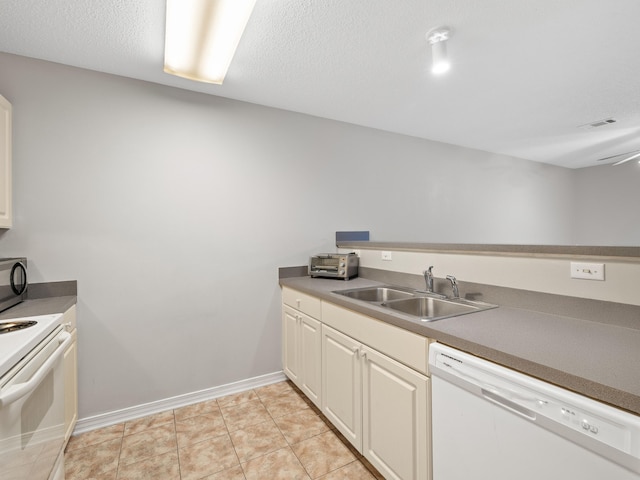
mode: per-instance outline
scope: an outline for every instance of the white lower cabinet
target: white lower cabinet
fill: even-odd
[[[387,480],[431,480],[430,412],[430,387],[428,375],[428,351],[429,339],[365,315],[346,309],[304,293],[283,287],[282,356],[284,372],[321,410],[328,419]]]
[[[283,309],[283,368],[286,375],[320,408],[321,402],[321,377],[320,373],[321,365],[321,323],[311,317],[285,305]]]
[[[322,329],[322,383],[323,399],[321,409],[323,413],[344,436],[355,446],[358,451],[362,453],[362,363],[360,358],[361,344],[350,337],[339,332],[323,324]]]
[[[322,412],[336,427],[387,479],[426,480],[430,479],[429,396],[429,378],[344,334],[326,325],[322,325]]]
[[[363,353],[363,414],[362,454],[388,479],[402,479],[425,480],[430,478],[430,459],[429,398],[429,379],[418,373],[370,348],[364,348]]]

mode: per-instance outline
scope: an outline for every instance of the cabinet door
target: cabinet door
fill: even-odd
[[[283,371],[294,383],[299,384],[299,350],[298,329],[299,315],[297,311],[287,306],[283,306],[282,339],[282,353]]]
[[[63,362],[64,370],[65,392],[64,398],[65,400],[65,443],[69,439],[77,422],[78,408],[77,368],[77,333],[75,329],[72,332],[73,341],[64,353]]]
[[[428,378],[385,356],[365,346],[362,350],[363,362],[363,454],[387,479],[422,480],[430,478],[430,442]]]
[[[361,452],[362,446],[362,392],[361,377],[360,344],[349,337],[325,325],[322,325],[322,412],[351,443]]]
[[[5,98],[0,95],[0,228],[10,228],[12,225],[12,173],[11,175],[12,155],[11,145],[12,137],[12,109],[11,105]]]
[[[300,347],[299,357],[300,363],[300,388],[317,407],[321,409],[321,351],[322,347],[321,322],[301,313],[301,317],[299,325],[300,329],[300,335],[299,339]]]

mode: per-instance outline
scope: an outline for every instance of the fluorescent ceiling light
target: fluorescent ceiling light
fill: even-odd
[[[256,0],[167,0],[164,72],[197,81],[218,84],[222,84],[248,20],[255,4]]]
[[[636,158],[640,157],[640,152],[639,152],[632,155],[617,162],[612,164],[613,166],[617,166],[623,164]]]
[[[432,49],[432,66],[431,70],[433,74],[442,74],[449,70],[451,65],[447,55],[446,46],[446,41],[451,37],[451,30],[447,27],[439,27],[427,33],[426,38]]]
[[[628,162],[639,157],[640,157],[640,150],[634,150],[625,153],[612,155],[607,157],[601,158],[597,160],[599,162],[608,160],[619,157],[626,157],[610,165],[617,166]]]

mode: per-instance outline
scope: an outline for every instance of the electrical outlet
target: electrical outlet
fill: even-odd
[[[571,262],[571,278],[604,281],[604,264],[595,263],[591,263]]]
[[[390,251],[382,251],[381,254],[381,259],[385,261],[391,261],[392,259],[392,252]]]

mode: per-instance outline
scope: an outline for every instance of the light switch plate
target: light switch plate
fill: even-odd
[[[381,254],[381,259],[387,261],[391,261],[392,259],[392,252],[390,251],[382,251]]]
[[[593,263],[571,262],[571,278],[582,279],[595,280],[604,281],[604,264],[598,263]]]

